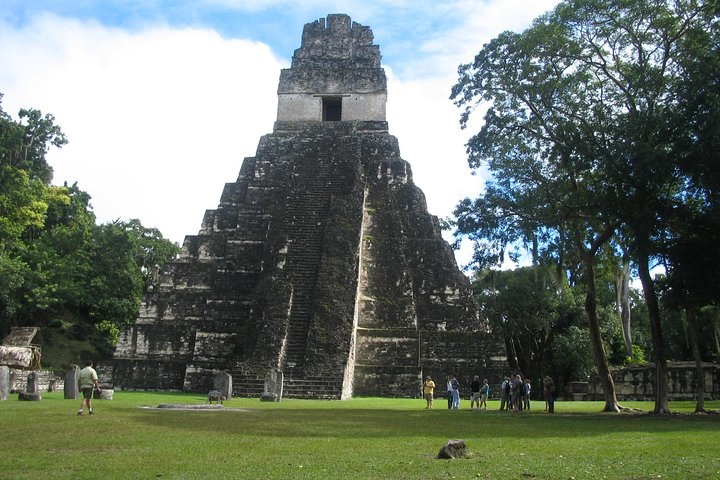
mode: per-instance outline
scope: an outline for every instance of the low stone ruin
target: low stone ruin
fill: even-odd
[[[441,459],[469,458],[469,455],[465,442],[462,440],[449,440],[440,450],[436,458]]]
[[[40,328],[34,327],[12,327],[11,332],[5,337],[0,345],[0,365],[5,365],[11,367],[32,370],[39,370],[41,367],[41,350],[39,346],[31,343]]]
[[[654,401],[654,364],[650,363],[643,366],[635,366],[613,369],[612,374],[618,401]],[[697,396],[696,378],[697,374],[697,368],[695,362],[670,362],[667,369],[668,375],[668,400],[695,400]],[[570,395],[565,399],[578,400],[604,400],[602,385],[597,376],[592,376],[587,384],[574,383]],[[720,399],[720,365],[709,363],[703,363],[702,367],[705,383],[705,398],[715,400]]]

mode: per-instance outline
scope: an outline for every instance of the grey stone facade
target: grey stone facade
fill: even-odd
[[[613,370],[612,374],[618,401],[654,401],[654,363],[646,366],[626,367]],[[696,386],[697,369],[695,362],[669,362],[667,370],[668,400],[697,400]],[[705,399],[710,400],[720,399],[720,366],[712,363],[703,363],[702,366],[705,384]],[[603,391],[601,383],[597,377],[591,377],[587,385],[587,395],[576,395],[577,399],[603,400]]]
[[[442,239],[437,218],[428,213],[423,193],[414,185],[410,164],[401,158],[396,138],[390,135],[385,117],[386,81],[371,30],[352,21],[345,15],[332,15],[304,27],[301,48],[295,51],[291,69],[282,70],[278,92],[278,117],[272,133],[261,137],[255,157],[245,158],[236,181],[225,185],[218,208],[206,212],[199,234],[185,238],[181,258],[163,268],[157,289],[144,300],[136,323],[122,330],[112,367],[102,370],[116,386],[126,389],[208,391],[217,370],[232,373],[234,395],[259,396],[266,373],[275,368],[285,373],[284,397],[345,398],[354,395],[419,396],[422,375],[432,375],[442,392],[446,374],[455,373],[469,380],[476,373],[496,384],[506,364],[503,338],[490,333],[473,299],[468,279],[459,271],[449,245]]]

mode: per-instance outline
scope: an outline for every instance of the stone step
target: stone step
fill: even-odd
[[[342,377],[326,377],[290,378],[291,373],[299,374],[296,368],[293,372],[286,372],[283,387],[283,396],[290,398],[338,399],[341,397],[342,383]],[[264,380],[252,376],[236,373],[233,376],[233,395],[237,397],[250,398],[259,397],[264,389]]]

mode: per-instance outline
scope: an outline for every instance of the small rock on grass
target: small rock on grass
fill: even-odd
[[[469,456],[465,442],[462,440],[449,440],[440,450],[437,456],[438,459],[468,458]]]

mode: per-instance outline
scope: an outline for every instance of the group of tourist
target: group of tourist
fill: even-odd
[[[491,392],[487,379],[483,379],[481,384],[479,377],[476,375],[470,385],[471,392],[470,399],[471,402],[470,409],[473,410],[487,409],[487,401]],[[456,375],[447,378],[447,391],[448,409],[458,410],[460,407],[460,383]],[[423,384],[423,395],[426,400],[426,409],[432,410],[433,404],[435,384],[431,377],[427,376]]]
[[[532,383],[530,379],[522,379],[521,375],[515,374],[504,378],[500,388],[500,411],[517,411],[530,410],[530,401],[532,389]],[[491,390],[487,379],[480,380],[476,374],[470,384],[470,410],[478,411],[487,409],[487,400],[490,396]],[[447,378],[447,393],[448,409],[458,410],[460,406],[460,383],[456,375]],[[555,386],[551,378],[547,376],[543,381],[543,394],[545,401],[545,412],[554,413]],[[427,376],[423,384],[423,395],[426,401],[426,409],[432,410],[433,406],[434,392],[436,386],[431,377]]]
[[[523,380],[521,375],[517,374],[509,377],[505,377],[501,385],[500,394],[500,411],[506,410],[518,412],[524,409],[530,410],[530,396],[532,388],[532,384],[530,379]]]

